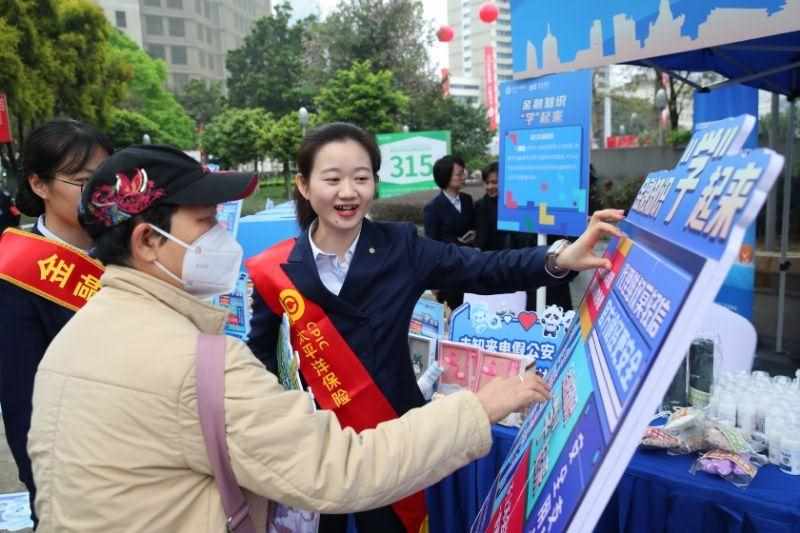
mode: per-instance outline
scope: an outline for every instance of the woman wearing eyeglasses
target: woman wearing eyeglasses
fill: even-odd
[[[18,468],[20,480],[29,490],[33,522],[37,522],[33,507],[35,488],[26,446],[31,416],[31,397],[36,369],[47,347],[62,327],[98,288],[103,266],[86,255],[92,240],[78,223],[78,206],[83,186],[97,166],[113,152],[110,141],[92,127],[74,120],[60,119],[48,122],[32,132],[23,146],[22,156],[23,172],[19,181],[16,202],[17,208],[27,216],[38,217],[29,233],[8,228],[0,239],[0,369],[0,401],[7,440]]]

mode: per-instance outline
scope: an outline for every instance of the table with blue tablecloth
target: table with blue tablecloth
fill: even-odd
[[[600,533],[622,532],[717,533],[800,533],[800,478],[784,474],[772,465],[762,467],[749,487],[740,489],[720,478],[701,473],[693,475],[688,471],[696,456],[669,456],[665,452],[641,450],[634,455],[596,529]],[[503,461],[511,449],[517,430],[497,425],[493,429],[494,445],[486,457],[461,469],[427,491],[431,533],[460,533],[467,532]]]

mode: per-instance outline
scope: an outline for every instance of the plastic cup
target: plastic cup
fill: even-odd
[[[781,455],[780,467],[781,471],[791,475],[800,475],[800,427],[794,426],[783,434],[780,445]]]

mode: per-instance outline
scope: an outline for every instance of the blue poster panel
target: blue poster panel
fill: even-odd
[[[522,82],[508,82],[501,85],[501,110],[498,226],[501,230],[577,236],[583,232],[587,223],[588,189],[592,80],[590,71],[581,71]]]
[[[551,400],[537,405],[528,416],[471,531],[546,532],[587,532],[592,531],[694,336],[696,324],[707,306],[712,302],[741,245],[747,227],[755,217],[783,165],[783,158],[768,149],[736,153],[755,123],[751,115],[707,124],[697,131],[676,169],[652,173],[642,186],[625,221],[620,224],[625,236],[611,240],[605,254],[612,268],[596,272],[546,378],[551,386]]]

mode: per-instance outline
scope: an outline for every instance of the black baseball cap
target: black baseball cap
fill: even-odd
[[[114,153],[99,166],[83,189],[79,211],[79,221],[92,237],[102,234],[105,230],[158,205],[213,205],[247,197],[254,192],[257,184],[257,177],[251,173],[229,172],[211,172],[197,161],[180,150],[164,145],[134,145]]]

